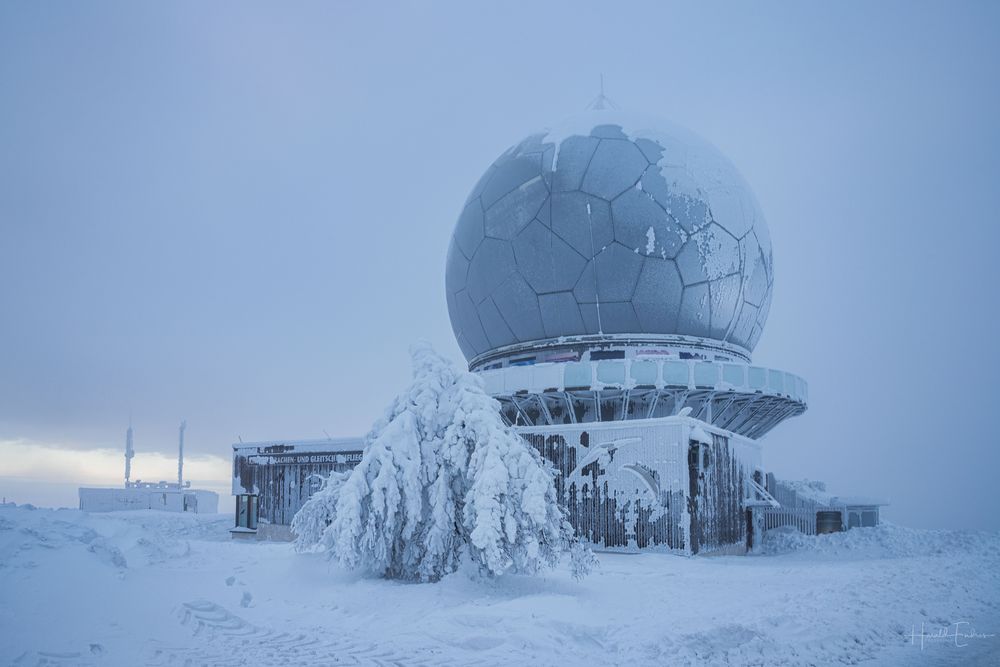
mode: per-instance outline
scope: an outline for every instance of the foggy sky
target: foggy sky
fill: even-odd
[[[810,384],[810,410],[776,428],[764,441],[764,465],[781,477],[823,479],[832,492],[885,496],[889,519],[912,526],[1000,528],[994,493],[1000,457],[994,419],[1000,384],[997,254],[1000,240],[1000,6],[995,3],[748,3],[683,5],[611,3],[294,3],[4,3],[0,15],[0,438],[78,450],[120,446],[131,413],[138,451],[174,452],[177,422],[188,419],[187,451],[227,458],[232,441],[363,434],[409,377],[408,344],[423,337],[460,363],[445,304],[444,269],[448,239],[466,196],[483,171],[508,145],[587,106],[604,73],[607,93],[621,108],[663,116],[704,136],[732,160],[753,188],[767,219],[774,245],[775,281],[771,314],[753,361],[803,375]]]

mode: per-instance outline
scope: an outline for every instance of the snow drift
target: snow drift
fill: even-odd
[[[881,526],[838,535],[797,538],[794,551],[762,555],[682,558],[656,553],[602,555],[602,567],[583,580],[574,580],[566,563],[537,576],[508,575],[487,580],[456,572],[434,586],[405,586],[349,571],[319,554],[295,554],[290,544],[230,540],[231,517],[169,514],[147,511],[100,514],[0,506],[0,665],[217,665],[250,666],[354,664],[455,665],[542,664],[779,665],[868,664],[882,666],[996,665],[1000,648],[1000,535]],[[961,642],[914,638],[912,633],[954,630],[958,621],[986,637],[963,637]]]

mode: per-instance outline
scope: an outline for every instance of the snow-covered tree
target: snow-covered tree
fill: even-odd
[[[448,409],[452,418],[445,432],[445,451],[468,457],[468,466],[465,475],[468,485],[462,505],[463,535],[467,535],[469,552],[482,571],[496,576],[507,571],[534,573],[544,565],[553,566],[567,549],[575,556],[574,567],[582,575],[589,567],[589,561],[578,557],[590,555],[575,538],[563,510],[558,503],[553,479],[555,471],[530,445],[502,422],[497,402],[485,393],[477,376],[467,372],[457,379]]]
[[[295,536],[295,548],[300,551],[312,550],[318,548],[328,551],[333,545],[326,530],[336,515],[336,507],[340,488],[349,476],[349,472],[332,472],[328,477],[323,478],[321,488],[307,500],[293,518],[291,525],[291,529]]]
[[[366,569],[387,577],[434,582],[457,568],[464,556],[472,559],[483,573],[492,576],[510,572],[532,573],[556,563],[562,554],[570,553],[574,574],[581,577],[593,566],[593,554],[577,540],[556,498],[552,469],[528,443],[502,422],[498,403],[484,392],[480,379],[472,373],[460,372],[425,343],[413,346],[414,382],[396,398],[367,437],[362,460],[346,479],[329,480],[318,494],[321,498],[307,502],[293,524],[300,548],[323,547],[349,567]]]

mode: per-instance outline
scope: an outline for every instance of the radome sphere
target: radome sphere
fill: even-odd
[[[748,185],[729,160],[701,138],[672,124],[607,109],[580,114],[548,131],[532,135],[505,152],[489,168],[470,193],[455,228],[447,257],[446,286],[451,325],[467,359],[507,345],[582,335],[669,334],[721,341],[751,352],[767,319],[773,281],[772,250],[766,222]]]

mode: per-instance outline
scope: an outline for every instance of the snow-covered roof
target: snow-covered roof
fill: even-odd
[[[888,505],[888,501],[864,496],[840,496],[827,492],[825,483],[819,481],[805,480],[778,480],[778,483],[796,494],[799,498],[810,501],[820,505],[829,506],[881,506]]]
[[[888,501],[867,496],[833,496],[832,503],[836,505],[855,506],[882,506],[889,505]]]
[[[232,447],[235,453],[245,454],[289,452],[301,452],[305,453],[324,452],[337,452],[356,451],[363,448],[364,439],[360,437],[335,438],[304,440],[282,440],[234,443]]]
[[[514,431],[536,433],[559,433],[566,430],[570,426],[594,432],[605,430],[618,430],[624,427],[659,426],[671,424],[686,426],[689,430],[688,435],[691,439],[702,441],[711,441],[707,434],[717,434],[728,438],[731,442],[738,441],[756,449],[760,449],[760,443],[754,440],[712,425],[694,417],[675,415],[645,419],[624,420],[603,422],[591,422],[572,424],[562,424],[539,426],[517,426]]]

